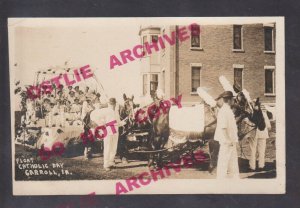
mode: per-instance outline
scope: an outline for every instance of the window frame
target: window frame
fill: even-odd
[[[235,52],[244,52],[244,42],[243,44],[244,40],[243,42],[244,37],[243,32],[244,34],[244,29],[243,25],[235,24],[232,26],[232,51]],[[235,39],[234,32],[234,27],[236,26],[240,26],[241,28],[241,49],[235,49],[234,46],[234,37]]]
[[[275,66],[264,66],[264,85],[265,83],[264,88],[264,95],[267,96],[276,96],[276,91],[275,86],[276,88],[275,81],[276,81],[275,78]],[[266,70],[271,70],[272,72],[272,86],[273,92],[271,93],[267,93],[265,88],[266,82],[265,76]]]
[[[157,37],[157,40],[156,44],[158,44],[158,39],[159,35],[155,34],[151,34],[150,36],[151,40],[151,43],[153,43],[153,37]]]
[[[192,68],[194,67],[198,67],[200,68],[200,72],[199,76],[200,86],[198,87],[201,87],[202,79],[201,80],[202,74],[202,69],[203,71],[202,63],[191,63],[190,66],[190,81],[191,79],[190,90],[189,88],[190,92],[190,95],[198,95],[197,91],[193,92],[192,89]]]
[[[275,25],[273,24],[264,24],[263,27],[264,43],[264,53],[269,53],[274,54],[276,50],[275,45]],[[272,50],[266,50],[265,45],[265,29],[267,28],[271,28],[272,30]]]
[[[245,89],[244,88],[244,65],[238,64],[233,64],[233,83],[235,83],[235,78],[234,73],[235,75],[235,69],[242,69],[242,84],[241,88],[243,88],[241,90]]]
[[[147,52],[145,45],[146,41],[147,43],[148,37],[147,35],[143,35],[142,38],[142,47],[143,45],[142,51],[144,54],[144,56],[147,56],[148,55]],[[144,40],[145,37],[145,42]]]
[[[155,92],[159,87],[159,73],[152,73],[148,74],[150,75],[149,84],[149,88],[151,92],[151,84],[156,83],[156,88]],[[157,77],[157,81],[152,81],[152,77],[153,75]]]
[[[143,92],[143,96],[145,96],[148,92],[149,89],[148,88],[149,84],[148,86],[148,74],[143,74],[143,89],[142,88]],[[146,78],[145,80],[144,78],[145,76]],[[146,83],[145,81],[146,80]]]
[[[199,36],[198,34],[199,40],[199,47],[195,47],[195,45],[193,48],[192,43],[192,29],[190,32],[190,50],[202,51],[203,50],[202,43],[202,37],[200,25],[198,25],[199,27]]]

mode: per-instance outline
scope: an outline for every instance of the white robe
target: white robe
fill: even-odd
[[[106,127],[107,133],[107,135],[103,138],[104,146],[103,158],[104,162],[103,166],[106,168],[110,167],[114,165],[114,159],[117,151],[118,139],[119,134],[118,133],[118,122],[116,122],[114,126],[116,132],[114,133],[109,125]],[[101,126],[113,121],[117,121],[118,119],[115,112],[110,108],[100,108],[102,109],[97,109],[91,112],[90,116],[91,120],[97,124],[97,126]],[[92,131],[94,132],[94,128]]]

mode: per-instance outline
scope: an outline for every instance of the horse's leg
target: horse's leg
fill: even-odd
[[[161,166],[160,162],[159,158],[160,160],[160,153],[153,152],[155,153],[151,153],[150,156],[148,165],[149,167],[151,166],[155,167],[153,166],[159,167]],[[156,137],[156,138],[153,144],[152,143],[152,148],[150,148],[154,151],[156,151],[160,149],[160,146],[157,139],[159,137]]]
[[[154,161],[154,153],[150,153],[149,156],[148,164],[148,168],[150,168],[151,169],[153,165]]]
[[[128,156],[128,150],[126,142],[126,136],[120,136],[119,141],[119,150],[118,152],[121,160],[123,164],[129,163],[128,162],[127,158]]]
[[[159,140],[160,142],[160,137],[156,136],[155,138],[154,136],[153,143],[153,150],[155,151],[160,149],[160,145]],[[158,153],[154,153],[153,156],[153,164],[154,162],[157,168],[160,164],[159,163],[159,158],[160,154]]]
[[[159,152],[157,156],[157,164],[158,168],[163,168],[162,153],[163,152]],[[160,150],[164,148],[164,144],[160,145],[160,149],[159,147]]]
[[[158,168],[162,168],[163,166],[162,157],[162,153],[160,152],[158,153],[157,154],[157,166]]]
[[[159,146],[158,150],[160,150],[164,149],[166,143],[168,139],[168,137],[166,136],[164,136],[159,139],[160,143],[159,141]],[[158,154],[157,163],[159,168],[162,168],[163,166],[163,159],[162,161],[163,152],[159,152]]]
[[[151,170],[154,163],[154,161],[155,153],[150,153],[149,155],[148,166]],[[155,150],[153,143],[150,143],[150,150]]]

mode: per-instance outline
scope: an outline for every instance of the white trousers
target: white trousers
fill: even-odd
[[[118,133],[114,133],[116,134],[106,136],[104,139],[103,143],[104,143],[103,157],[104,161],[104,168],[107,168],[111,166],[115,165],[114,160],[117,151],[118,139]]]
[[[257,152],[258,154],[258,167],[260,168],[264,168],[265,164],[265,156],[266,144],[266,140],[265,138],[261,138],[251,137],[253,138],[249,138],[249,144],[251,152],[250,160],[249,161],[249,165],[251,169],[255,170],[256,168]]]
[[[223,143],[221,143],[219,153],[217,167],[217,179],[224,179],[228,177],[228,173],[235,179],[239,179],[239,173],[238,160],[237,153],[236,144],[232,145]]]

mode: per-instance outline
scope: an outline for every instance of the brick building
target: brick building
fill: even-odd
[[[229,25],[204,25],[198,26],[194,25],[189,32],[190,38],[183,42],[178,41],[177,35],[175,45],[166,44],[166,48],[151,54],[147,54],[141,59],[142,65],[141,73],[142,85],[142,95],[152,92],[159,88],[165,92],[167,98],[176,96],[182,94],[182,100],[185,105],[189,105],[199,102],[199,97],[196,91],[198,86],[205,87],[208,93],[216,98],[223,90],[221,85],[218,80],[220,75],[224,75],[232,84],[234,83],[239,88],[248,90],[252,98],[260,97],[263,103],[268,103],[275,106],[275,23],[265,24],[257,24]],[[166,34],[170,36],[173,31],[178,31],[179,26],[170,26],[166,27],[154,26],[141,27],[139,34],[143,45],[146,42],[151,43],[158,42],[158,38]]]

